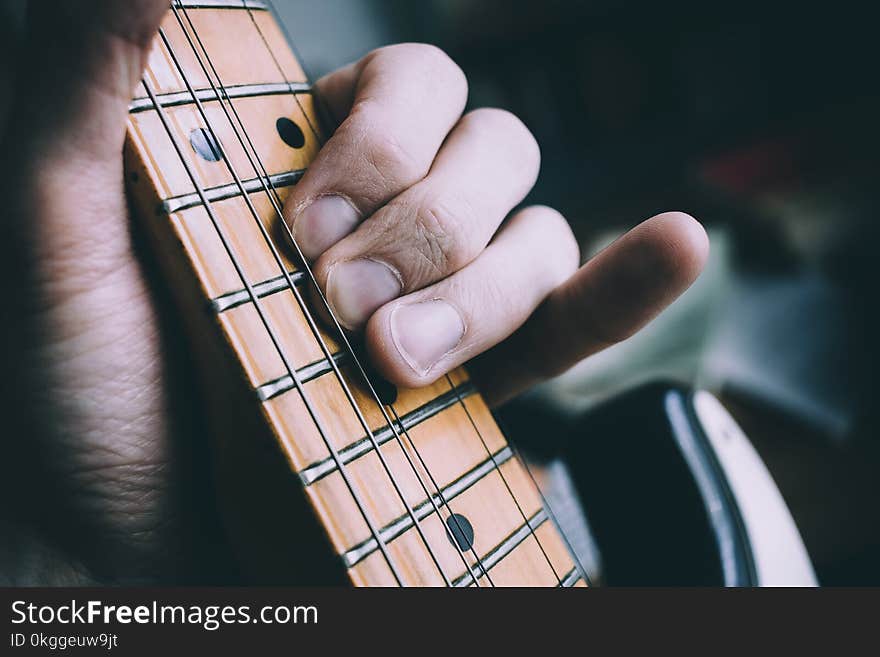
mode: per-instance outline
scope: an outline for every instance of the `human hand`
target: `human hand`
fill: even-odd
[[[510,213],[522,201],[537,179],[540,157],[537,142],[518,118],[500,109],[478,109],[462,115],[467,95],[465,75],[442,51],[427,45],[404,44],[381,49],[315,83],[340,125],[290,195],[283,213],[303,253],[314,261],[314,271],[338,320],[348,329],[365,331],[366,345],[376,366],[391,382],[412,388],[427,384],[465,362],[490,404],[502,403],[536,382],[561,373],[587,356],[630,336],[685,290],[698,275],[709,252],[705,230],[690,216],[675,212],[661,214],[642,223],[579,269],[578,246],[564,218],[550,207],[532,206]]]
[[[191,502],[199,487],[181,454],[202,423],[198,413],[185,424],[172,392],[185,374],[170,349],[181,330],[167,314],[132,239],[123,185],[122,148],[128,104],[167,1],[147,0],[124,3],[95,0],[88,2],[32,2],[20,85],[5,139],[3,188],[8,218],[2,248],[6,382],[2,403],[6,426],[0,518],[0,579],[25,583],[72,583],[192,580],[205,509]],[[705,259],[706,239],[699,225],[683,214],[666,214],[644,223],[575,273],[578,249],[563,219],[550,208],[525,208],[500,224],[533,185],[538,169],[538,147],[518,119],[498,110],[479,110],[461,117],[467,88],[461,72],[434,47],[404,45],[378,51],[316,84],[342,123],[290,197],[284,212],[344,325],[365,332],[370,352],[380,370],[395,383],[418,386],[469,360],[486,396],[496,403],[636,330],[691,282]],[[197,503],[210,507],[205,491]]]

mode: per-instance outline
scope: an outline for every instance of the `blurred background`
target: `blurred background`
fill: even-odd
[[[747,13],[711,3],[694,4],[501,0],[275,0],[275,5],[313,79],[380,46],[401,41],[425,41],[441,46],[462,66],[470,81],[470,107],[494,105],[516,112],[536,135],[544,151],[541,178],[528,201],[552,204],[567,216],[587,257],[638,222],[662,210],[683,210],[701,219],[711,234],[712,254],[708,268],[695,286],[641,334],[587,361],[539,392],[562,410],[585,409],[646,381],[667,380],[709,389],[719,396],[744,428],[767,463],[795,517],[822,584],[880,584],[880,411],[874,397],[878,361],[875,271],[878,226],[875,215],[880,138],[875,21],[840,3],[813,8],[766,3]],[[23,2],[0,0],[0,58],[12,61]],[[637,444],[638,436],[605,436]],[[0,119],[9,98],[0,93]]]
[[[470,106],[498,105],[519,114],[537,137],[544,153],[541,177],[529,201],[552,204],[568,217],[586,257],[644,218],[668,209],[686,210],[704,222],[713,240],[710,264],[696,286],[640,335],[587,361],[541,392],[556,405],[583,409],[649,380],[669,380],[709,389],[718,394],[750,436],[772,472],[797,521],[822,584],[880,583],[880,448],[875,390],[877,320],[874,264],[878,229],[876,218],[880,101],[875,67],[878,57],[873,21],[843,5],[816,7],[767,3],[751,13],[729,11],[711,3],[695,4],[498,0],[325,0],[319,3],[275,0],[275,4],[312,76],[317,77],[384,44],[419,40],[441,46],[462,66],[470,81]],[[637,436],[614,436],[637,443]]]

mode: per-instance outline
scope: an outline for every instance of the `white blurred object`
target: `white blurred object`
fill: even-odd
[[[774,481],[760,457],[735,421],[717,399],[708,392],[700,391],[694,395],[693,403],[696,414],[706,436],[714,449],[717,461],[724,474],[741,516],[748,537],[759,586],[818,586],[810,559],[794,521]]]
[[[859,387],[858,338],[853,334],[854,320],[848,316],[847,302],[841,291],[819,273],[808,271],[790,276],[740,276],[733,279],[714,319],[711,336],[706,345],[699,380],[700,386],[713,389],[732,388],[769,403],[831,436],[844,436],[855,421]]]

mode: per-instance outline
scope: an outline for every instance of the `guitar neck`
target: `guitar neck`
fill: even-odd
[[[580,573],[543,505],[536,486],[500,431],[484,401],[461,368],[422,390],[393,390],[373,377],[344,336],[320,323],[307,293],[311,273],[300,261],[279,212],[290,187],[295,185],[320,147],[323,138],[310,85],[270,11],[258,0],[175,2],[164,21],[149,58],[143,80],[130,106],[126,150],[127,182],[136,212],[155,244],[172,288],[192,292],[181,296],[181,312],[195,316],[209,309],[206,328],[222,347],[219,358],[241,388],[251,392],[234,402],[259,408],[259,432],[266,432],[322,529],[323,537],[354,585],[584,585]],[[282,508],[268,522],[288,523]],[[258,480],[262,472],[242,472],[237,477]],[[254,436],[241,434],[234,438],[246,445]],[[295,546],[288,546],[289,558],[295,558]]]

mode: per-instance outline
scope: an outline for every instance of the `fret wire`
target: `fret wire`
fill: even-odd
[[[399,421],[399,425],[406,430],[428,420],[457,403],[455,394],[447,392],[402,416]],[[334,465],[330,459],[324,459],[308,466],[299,473],[302,483],[307,486],[330,474],[334,471]],[[339,454],[345,464],[349,463],[370,452],[372,448],[367,437],[364,437],[340,449]],[[380,446],[392,440],[394,436],[390,427],[386,426],[374,432],[375,437]],[[459,395],[468,396],[475,393],[476,389],[468,382],[459,387]]]
[[[347,347],[350,349],[356,365],[360,373],[376,400],[378,406],[389,425],[391,426],[394,431],[395,438],[400,445],[401,450],[415,473],[421,487],[425,490],[425,494],[429,496],[433,503],[433,498],[431,498],[420,475],[413,464],[408,453],[404,447],[396,430],[381,402],[366,372],[349,344],[348,339],[340,326],[320,288],[315,280],[315,287],[318,292],[318,296],[320,297],[327,309],[328,314],[335,325]],[[283,78],[287,78],[285,74],[267,39],[253,15],[251,13],[251,19],[254,23],[254,27],[260,35],[275,64],[276,67]],[[305,116],[310,129],[320,144],[321,141],[321,137],[308,114],[302,106],[298,99],[294,94],[294,99],[298,106]],[[429,477],[433,480],[430,472],[424,463],[415,444],[410,437],[408,432],[404,428],[404,433],[425,470]],[[287,39],[288,44],[293,48],[301,67],[303,60],[296,52],[294,42],[283,23],[279,21],[278,22]],[[460,533],[462,531],[461,524],[458,519],[458,516],[454,514],[448,505],[444,505],[449,513]],[[470,566],[461,551],[460,547],[457,542],[454,544],[460,555],[462,559],[470,572]],[[320,103],[321,101],[319,95],[313,93],[312,96],[316,103]],[[396,417],[397,414],[392,403],[387,405]],[[277,14],[270,2],[270,10],[273,15],[275,15],[277,21]],[[281,210],[276,203],[273,203],[276,207],[279,217],[281,216]],[[472,546],[471,550],[479,563],[479,557],[474,551]],[[238,114],[235,110],[234,104],[230,101],[230,103],[237,118]],[[491,579],[488,578],[490,585],[494,586]],[[439,517],[440,514],[439,509],[435,509]],[[186,15],[186,10],[184,10],[184,15]],[[299,247],[297,246],[297,251],[299,251]],[[306,264],[306,268],[308,269],[308,264]],[[210,80],[210,76],[208,76],[209,82]],[[221,81],[221,89],[223,85]],[[302,262],[306,262],[304,258]],[[198,40],[198,35],[195,36]],[[259,156],[256,157],[259,161]]]
[[[307,308],[295,286],[291,282],[290,284],[302,311],[327,358],[332,366],[348,400],[365,430],[373,443],[378,457],[396,492],[413,520],[415,526],[439,572],[448,586],[450,582],[419,525],[408,502],[402,492],[378,446],[367,422],[352,395],[333,358],[326,346]],[[216,87],[182,21],[176,7],[172,4],[172,10],[177,20],[209,82],[216,92]],[[245,194],[245,199],[260,227],[264,238],[279,266],[286,275],[286,270],[274,245],[251,203],[249,198]],[[226,108],[225,104],[221,100],[221,106],[255,173],[259,178],[259,172],[245,145]],[[268,178],[267,173],[251,140],[232,102],[227,97],[227,101],[232,109],[253,152],[264,174]],[[323,295],[318,288],[319,294],[326,305],[329,313],[341,335],[355,362],[363,373],[363,370],[346,337],[342,331]],[[210,61],[210,58],[184,8],[183,12],[205,55],[222,91],[223,87],[219,74]],[[405,449],[395,429],[394,432],[402,451],[426,495],[431,496]],[[317,287],[316,282],[307,262],[291,235],[291,240],[308,274]],[[278,199],[273,197],[264,184],[264,190],[272,203],[280,221],[284,224],[280,207],[277,203]],[[364,373],[365,378],[380,409],[387,418],[378,396]],[[226,163],[236,182],[240,182],[232,164],[226,159]],[[194,94],[195,101],[204,120],[208,122],[200,101]],[[170,44],[162,33],[162,38],[172,58],[176,61]],[[469,564],[461,553],[462,560],[469,569]],[[435,508],[436,513],[440,518],[439,509]],[[303,113],[309,121],[307,114],[303,109]],[[191,92],[191,87],[185,79]],[[219,97],[221,92],[217,92]]]
[[[577,566],[575,566],[565,575],[559,585],[559,587],[573,587],[582,577]]]
[[[202,205],[199,195],[195,193],[187,193],[166,199],[160,203],[157,209],[157,215],[167,215]],[[219,201],[238,197],[242,195],[234,182],[205,189],[206,197],[211,201]],[[280,188],[295,185],[305,173],[305,169],[299,169],[273,174],[268,177],[270,184]],[[247,193],[260,192],[261,179],[257,178],[252,178],[241,181]]]
[[[245,98],[261,96],[311,93],[311,86],[307,83],[282,82],[284,83],[268,83],[232,85],[226,88],[228,96],[234,98]],[[166,108],[194,103],[192,94],[186,91],[179,91],[161,94],[156,94],[159,105]],[[150,99],[145,97],[140,97],[132,100],[129,104],[129,113],[138,113],[153,109]],[[211,102],[219,99],[212,89],[203,88],[194,91],[203,102]]]
[[[249,299],[246,290],[236,290],[211,299],[209,305],[215,312],[219,314],[247,303]],[[288,289],[285,277],[280,275],[252,285],[259,298],[263,298]],[[306,275],[299,271],[292,271],[288,273],[295,285],[301,284]]]
[[[260,28],[252,13],[251,17],[255,27],[260,34],[266,47],[270,53],[278,71],[284,77],[286,77],[284,72],[268,41]],[[329,314],[341,336],[348,346],[348,340],[341,328],[323,294],[315,281],[315,283],[318,293],[327,308]],[[289,45],[294,51],[301,66],[303,66],[303,59],[296,50],[294,41],[288,32],[283,22],[278,21],[278,24],[281,28]],[[422,464],[426,472],[433,481],[433,477],[430,473],[410,436],[404,427],[404,433],[413,450]],[[355,360],[361,375],[373,394],[378,398],[375,394],[375,391],[372,384],[367,376],[365,371],[355,356]],[[315,137],[320,143],[320,136],[311,121],[299,102],[298,98],[294,96],[296,102],[307,118],[307,122]],[[448,504],[444,504],[459,532],[463,533],[463,531],[457,515],[453,513]],[[390,420],[380,402],[379,407],[388,423],[393,429],[394,425]],[[271,0],[268,0],[271,13],[277,18],[277,12],[272,4]],[[472,546],[470,549],[482,569],[479,557]],[[321,103],[320,94],[312,93],[316,103]],[[474,575],[462,553],[462,558],[472,577]],[[387,404],[396,418],[398,416],[392,404]],[[410,461],[409,456],[401,443],[401,448],[409,463]],[[486,574],[487,579],[493,588],[494,584],[489,576]],[[419,481],[423,488],[425,487],[416,471]],[[400,443],[399,437],[395,429],[395,436]],[[455,543],[456,549],[460,548],[456,541]],[[429,495],[429,499],[433,502],[433,498]],[[435,489],[438,490],[435,482]],[[485,568],[482,572],[486,573]],[[439,510],[437,512],[439,516]]]
[[[458,400],[467,416],[486,452],[491,459],[491,451],[488,446],[463,399],[459,396]],[[526,521],[526,516],[512,489],[503,474],[499,468],[499,474],[509,494],[522,518]],[[559,576],[548,554],[532,528],[532,533],[543,555],[557,580],[561,581]],[[448,374],[444,376],[450,386],[451,390],[456,390],[451,378]],[[539,489],[538,490],[543,505],[545,501]],[[537,486],[533,478],[533,483]]]
[[[256,390],[257,396],[260,401],[267,401],[290,390],[294,387],[292,380],[286,376],[282,376],[259,386]],[[297,370],[300,380],[305,383],[320,377],[332,371],[332,368],[326,359],[320,359]],[[345,362],[347,354],[343,352],[334,353],[332,358],[338,362]]]
[[[340,474],[372,534],[374,535],[394,577],[400,586],[404,585],[403,580],[376,528],[343,466],[338,461],[338,455],[311,403],[306,395],[272,329],[253,290],[232,250],[227,237],[199,183],[197,177],[173,133],[171,126],[164,110],[156,105],[158,115],[191,181],[200,197],[219,237],[241,280],[252,299],[259,316],[283,362],[294,381],[307,409],[330,453],[337,458]],[[144,77],[141,82],[151,99],[156,97],[145,78]],[[175,63],[184,79],[188,83],[187,77],[176,61]],[[160,27],[159,34],[166,41],[164,33]]]

